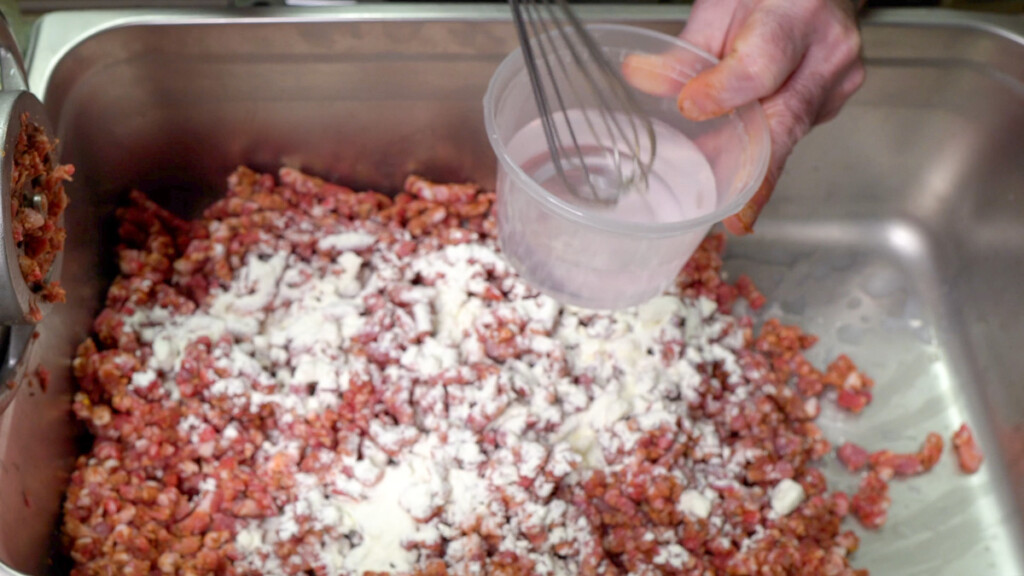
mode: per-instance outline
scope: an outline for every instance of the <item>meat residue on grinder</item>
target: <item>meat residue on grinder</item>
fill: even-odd
[[[58,222],[69,202],[64,189],[64,181],[70,181],[74,171],[73,166],[54,163],[54,154],[58,141],[49,139],[43,127],[31,121],[27,113],[21,116],[21,128],[15,150],[12,174],[11,210],[13,238],[18,250],[19,267],[27,285],[34,296],[30,305],[30,319],[35,322],[42,320],[42,313],[38,306],[36,296],[49,303],[65,301],[65,292],[58,282],[47,278],[58,254],[64,247],[66,231]]]

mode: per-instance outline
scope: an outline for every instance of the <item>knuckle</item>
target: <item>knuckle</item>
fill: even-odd
[[[811,22],[819,22],[828,15],[831,2],[828,0],[804,0],[798,4],[802,7],[801,13]]]
[[[767,58],[765,54],[750,54],[749,52],[740,58],[740,65],[734,69],[737,76],[737,83],[749,91],[752,98],[761,98],[769,95],[779,85],[776,79],[778,75],[777,66],[773,58]]]
[[[824,111],[816,121],[816,124],[823,124],[829,122],[837,117],[841,108],[839,107],[830,107]]]
[[[800,45],[803,37],[807,32],[800,20],[783,7],[766,9],[756,20],[756,24],[759,28],[759,35],[763,44],[762,49],[770,50],[777,56],[791,56],[790,51],[796,46]]]
[[[813,71],[807,71],[805,74],[791,82],[789,88],[789,97],[783,100],[793,116],[803,120],[805,124],[809,126],[811,120],[824,101],[829,88],[834,85],[827,76]]]
[[[779,87],[785,80],[792,68],[792,63],[800,57],[793,53],[801,43],[792,29],[779,19],[766,18],[758,32],[736,50],[738,65],[735,70],[744,85],[757,92],[760,97],[768,95]]]
[[[798,23],[802,27],[813,27],[820,26],[835,20],[834,16],[837,8],[835,0],[786,0],[779,5],[789,11],[790,19]]]
[[[866,70],[862,63],[858,63],[854,65],[840,81],[840,83],[832,93],[831,99],[835,100],[837,110],[861,88],[866,79]]]
[[[812,48],[828,55],[827,60],[833,63],[836,69],[844,69],[854,62],[860,60],[862,52],[862,37],[852,10],[847,10],[836,4],[835,0],[818,0],[814,3],[816,12],[810,19],[809,26],[817,31],[812,42]],[[846,3],[850,0],[841,0]]]
[[[866,72],[866,68],[862,62],[857,62],[854,66],[850,73],[850,79],[849,83],[851,95],[862,87],[866,79],[867,74]]]
[[[808,132],[817,113],[817,105],[812,109],[809,105],[801,101],[801,98],[791,92],[784,97],[776,98],[764,104],[765,111],[769,118],[773,147],[773,152],[778,151],[782,157],[788,156],[789,151],[793,149],[798,141]]]
[[[862,50],[862,40],[860,35],[855,29],[852,34],[843,34],[836,44],[835,52],[840,62],[847,64],[860,61]]]
[[[822,108],[814,123],[816,125],[825,123],[834,119],[842,109],[848,96],[841,94],[834,94],[826,103]]]

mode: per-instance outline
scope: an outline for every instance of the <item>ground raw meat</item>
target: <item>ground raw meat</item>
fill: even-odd
[[[21,116],[22,127],[16,144],[11,187],[11,209],[13,238],[18,250],[19,265],[26,283],[31,291],[45,302],[64,302],[65,292],[58,282],[47,278],[58,253],[63,250],[66,234],[65,228],[59,225],[60,218],[69,203],[64,188],[64,182],[69,181],[74,172],[72,165],[62,165],[54,162],[54,152],[58,142],[49,139],[42,127],[31,121],[27,113]],[[31,303],[30,319],[37,322],[43,318],[35,299]]]
[[[840,446],[836,452],[838,458],[845,467],[852,472],[857,472],[866,466],[887,480],[896,477],[906,477],[918,475],[931,470],[941,457],[943,446],[942,437],[935,433],[928,433],[920,452],[907,454],[894,453],[889,450],[883,449],[870,454],[863,448],[855,444],[847,442]]]
[[[973,474],[979,470],[983,460],[982,452],[978,446],[971,429],[967,424],[962,424],[960,428],[953,434],[952,439],[953,446],[956,452],[959,466],[962,471],[968,474]]]
[[[95,435],[95,444],[77,463],[64,507],[63,536],[77,575],[116,574],[503,574],[760,574],[865,575],[849,565],[859,539],[841,523],[851,513],[868,527],[882,526],[889,504],[886,469],[904,470],[897,462],[855,451],[856,468],[870,466],[856,495],[830,491],[816,464],[832,451],[815,422],[825,389],[836,388],[844,407],[858,412],[870,399],[871,381],[843,356],[821,372],[803,357],[816,338],[771,319],[755,334],[752,319],[732,312],[740,296],[759,307],[765,299],[747,278],[732,286],[721,278],[723,235],[708,237],[665,295],[634,309],[605,314],[562,306],[524,284],[497,252],[491,194],[469,184],[436,184],[412,175],[396,198],[344,188],[285,168],[275,177],[241,168],[230,177],[228,194],[194,223],[181,221],[136,191],[120,214],[119,269],[91,338],[80,346],[73,368],[80,387],[73,410]],[[941,452],[931,437],[913,461],[928,469]]]

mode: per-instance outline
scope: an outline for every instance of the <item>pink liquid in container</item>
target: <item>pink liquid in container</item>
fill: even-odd
[[[503,251],[527,282],[564,303],[592,309],[616,309],[640,304],[665,290],[714,223],[739,210],[756,189],[766,172],[769,142],[763,114],[756,104],[707,122],[688,122],[677,111],[675,97],[637,94],[639,102],[652,119],[655,135],[656,151],[645,185],[627,188],[614,205],[600,205],[572,195],[553,164],[520,53],[516,51],[498,67],[484,99],[485,123],[499,162],[497,180],[499,237]],[[587,27],[610,60],[620,63],[632,54],[659,54],[684,49],[689,51],[678,67],[664,69],[681,84],[717,61],[678,39],[639,28],[608,25]],[[564,171],[567,179],[576,184],[617,185],[615,161],[622,161],[599,131],[576,130],[586,169],[571,165]],[[581,117],[589,102],[569,102],[564,117],[553,115],[552,120],[584,127]]]

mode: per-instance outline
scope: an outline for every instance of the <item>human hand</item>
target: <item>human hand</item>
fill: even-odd
[[[718,65],[703,71],[683,86],[678,95],[678,106],[684,116],[695,121],[707,120],[754,101],[760,101],[767,119],[772,147],[767,174],[759,189],[741,211],[725,220],[726,228],[736,234],[752,233],[754,223],[771,195],[788,157],[799,140],[814,126],[834,118],[844,104],[862,84],[865,76],[854,0],[696,0],[681,38],[721,59]],[[624,72],[631,82],[655,91],[666,87],[643,86],[648,78],[632,77],[628,62]]]

